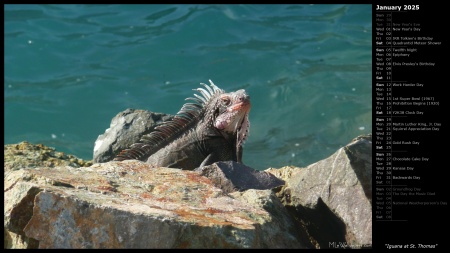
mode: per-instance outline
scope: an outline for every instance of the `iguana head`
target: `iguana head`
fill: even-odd
[[[241,135],[238,136],[239,143],[243,142],[248,134],[249,123],[248,118],[248,114],[250,110],[250,96],[242,89],[235,92],[227,93],[220,95],[218,100],[216,112],[217,117],[215,118],[214,125],[215,128],[226,133],[231,134],[237,133]]]
[[[207,123],[209,127],[213,127],[223,134],[225,136],[229,137],[231,136],[236,137],[237,145],[241,146],[248,136],[250,124],[248,119],[248,115],[251,107],[250,100],[250,96],[243,89],[233,92],[225,93],[225,91],[216,87],[210,79],[212,89],[205,84],[201,84],[205,86],[206,90],[201,88],[197,89],[203,96],[195,96],[203,101],[203,107],[205,110],[205,115],[202,121]]]

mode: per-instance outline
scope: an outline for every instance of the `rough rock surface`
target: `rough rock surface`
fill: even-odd
[[[200,167],[194,170],[199,172],[203,176],[208,177],[213,183],[217,187],[227,193],[237,191],[237,190],[241,191],[249,189],[258,189],[262,190],[267,189],[271,189],[279,186],[284,185],[284,181],[269,173],[264,171],[258,171],[247,166],[233,161],[225,161],[223,162],[218,162],[208,166]]]
[[[285,185],[277,194],[281,199],[283,203],[302,224],[307,224],[308,232],[318,248],[334,248],[346,245],[350,248],[371,247],[372,241],[372,146],[371,135],[355,138],[351,143],[335,152],[332,156],[299,170],[288,179]]]
[[[38,242],[39,248],[287,248],[302,248],[311,247],[304,231],[294,226],[292,218],[272,191],[268,190],[249,190],[243,193],[236,192],[228,195],[218,188],[214,187],[211,181],[197,172],[166,168],[154,168],[140,161],[129,160],[120,162],[112,162],[97,164],[87,168],[62,167],[25,169],[5,172],[5,229],[25,238],[31,238]]]
[[[272,174],[284,181],[286,181],[294,174],[300,171],[301,169],[297,167],[291,166],[284,166],[286,167],[278,168],[269,168],[264,171]]]
[[[66,165],[74,167],[84,167],[92,165],[92,161],[86,161],[71,155],[66,154],[62,152],[58,152],[53,148],[38,144],[34,145],[26,141],[16,144],[8,144],[4,145],[4,169],[7,170],[39,167],[43,166],[48,167],[64,166]]]
[[[269,169],[259,174],[263,178],[252,177],[252,170],[245,167],[242,178],[236,178],[236,164],[213,165],[192,171],[164,168],[156,168],[139,161],[109,162],[82,168],[70,162],[74,157],[69,155],[58,158],[57,152],[42,145],[21,144],[5,145],[4,196],[4,248],[334,248],[346,245],[351,248],[370,247],[372,240],[372,177],[372,148],[371,135],[360,136],[328,158],[303,168],[288,166],[278,169]],[[264,176],[268,171],[286,182],[271,190],[247,189],[259,187],[257,182],[278,182],[269,176]],[[51,155],[40,155],[36,150],[50,150]],[[66,163],[59,165],[53,159]],[[16,162],[25,156],[24,162]],[[245,180],[256,180],[253,184]]]
[[[173,116],[161,113],[156,113],[144,110],[128,109],[119,113],[111,120],[110,128],[106,129],[104,134],[99,135],[95,143],[93,155],[93,161],[96,163],[110,161],[122,150],[137,142],[141,136],[150,132],[159,124],[174,117]]]

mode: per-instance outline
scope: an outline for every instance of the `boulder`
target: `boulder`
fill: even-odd
[[[310,165],[305,168],[299,168],[291,174],[285,185],[277,194],[290,212],[301,221],[302,225],[307,227],[308,233],[317,248],[338,248],[342,247],[355,248],[371,247],[372,243],[372,142],[371,135],[356,137],[351,143],[340,149],[331,156],[325,159]]]
[[[93,154],[93,161],[96,163],[111,161],[121,150],[128,148],[139,140],[141,136],[150,132],[159,124],[165,121],[173,118],[173,116],[161,113],[156,113],[144,110],[128,109],[119,113],[111,120],[110,126],[103,134],[99,135],[95,143]]]
[[[268,172],[256,170],[243,164],[232,161],[225,161],[221,162],[217,162],[211,165],[197,168],[193,171],[198,171],[201,175],[209,178],[215,186],[227,193],[237,191],[242,191],[250,189],[270,189],[284,185],[285,182]]]
[[[150,165],[135,160],[101,163],[84,168],[75,168],[68,166],[50,168],[46,167],[17,170],[5,172],[5,229],[18,237],[31,241],[30,247],[49,248],[305,248],[312,247],[306,236],[306,232],[294,226],[294,220],[271,190],[251,190],[226,194],[214,185],[208,178],[201,176],[198,172],[167,168],[154,168]],[[13,247],[21,247],[10,240],[6,245]],[[13,238],[9,236],[5,240]]]
[[[17,144],[8,144],[4,145],[4,170],[16,170],[24,168],[32,168],[44,166],[47,167],[52,167],[68,165],[74,167],[84,167],[92,165],[92,161],[87,161],[72,155],[56,151],[55,148],[50,147],[40,144],[32,144],[26,141],[24,141]]]
[[[263,171],[256,171],[244,165],[230,161],[220,162],[191,171],[167,168],[158,168],[140,161],[131,160],[93,164],[44,146],[27,143],[5,145],[4,184],[4,248],[343,248],[357,248],[372,247],[372,135],[358,137],[329,157],[303,168],[291,166]]]

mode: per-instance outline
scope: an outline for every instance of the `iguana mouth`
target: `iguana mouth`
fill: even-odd
[[[250,102],[249,100],[245,100],[245,101],[238,103],[228,108],[227,111],[230,112],[243,110],[244,111],[248,111],[250,108]]]

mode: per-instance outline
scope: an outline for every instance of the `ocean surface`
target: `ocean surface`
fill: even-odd
[[[128,108],[143,109],[171,114],[177,113],[187,98],[192,96],[193,90],[210,79],[226,92],[244,88],[251,95],[250,134],[244,146],[243,162],[258,170],[289,165],[306,166],[329,156],[357,136],[372,132],[372,97],[371,93],[372,59],[372,40],[371,5],[325,5],[4,5],[4,145],[26,141],[43,144],[84,159],[92,159],[95,140],[109,127],[112,118],[118,113]]]

